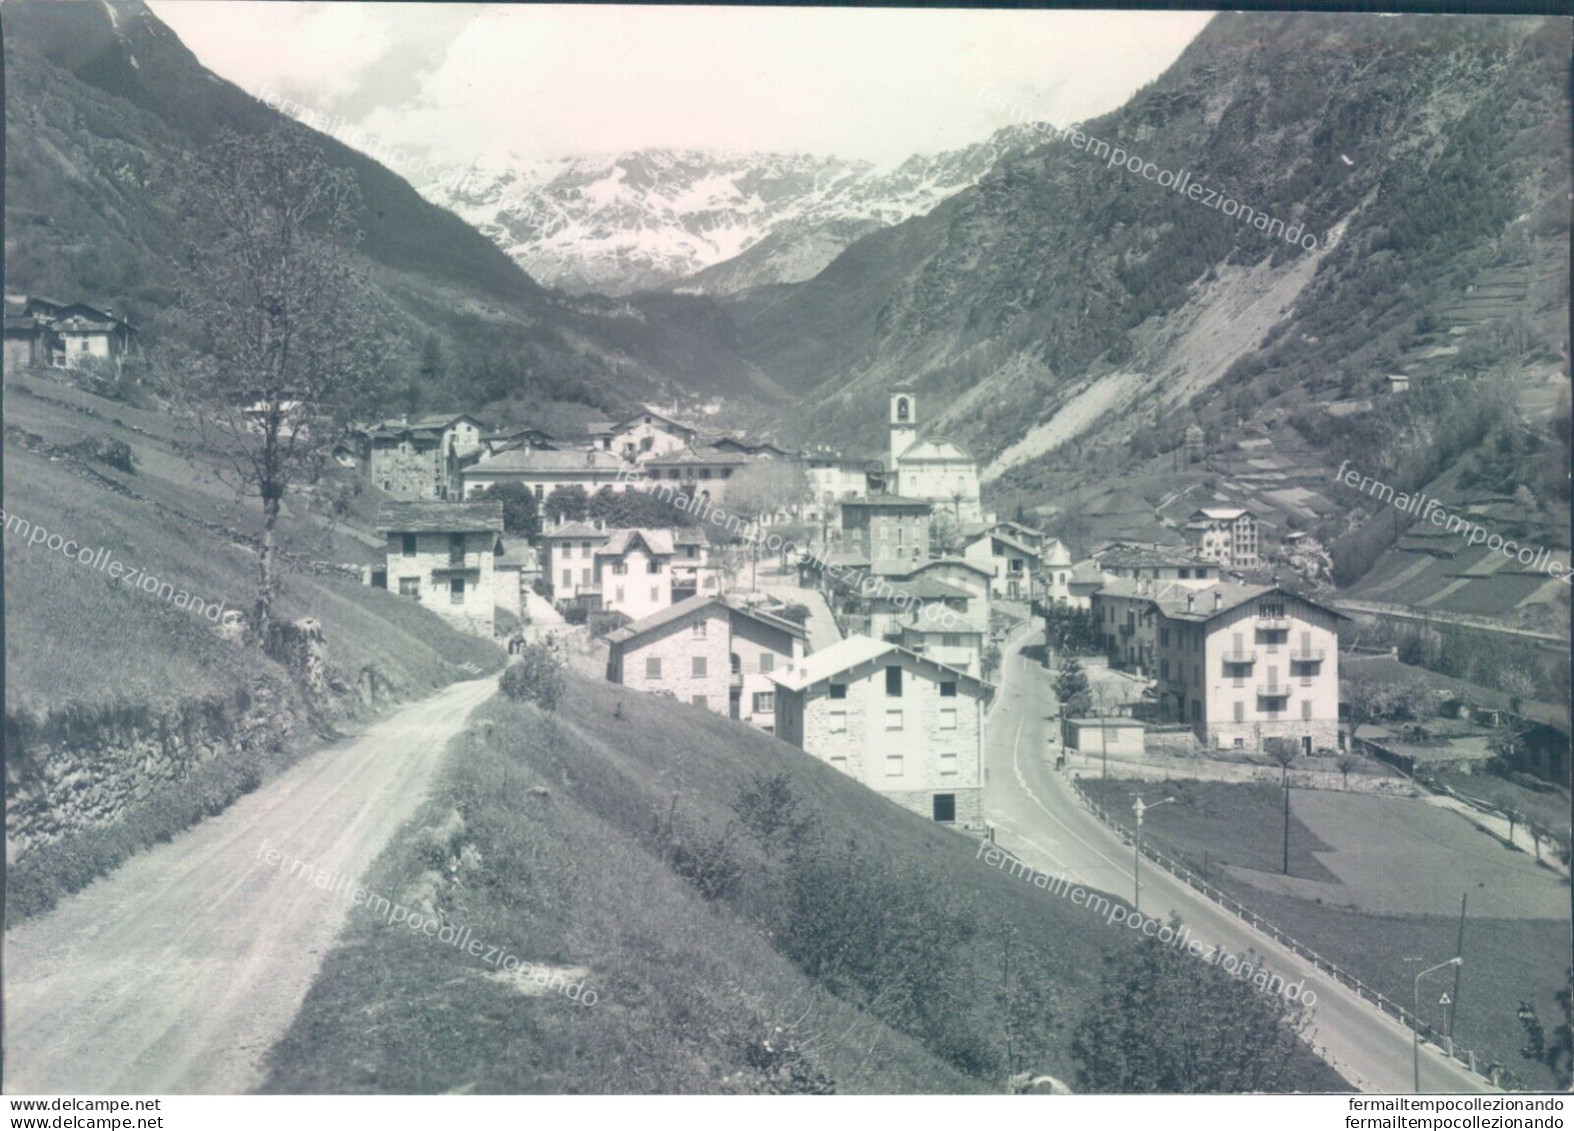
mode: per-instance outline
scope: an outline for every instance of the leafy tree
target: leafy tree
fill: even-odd
[[[1363,760],[1360,756],[1352,752],[1344,752],[1339,755],[1335,764],[1342,776],[1345,791],[1349,789],[1348,780],[1350,772],[1361,764]]]
[[[548,521],[555,524],[566,521],[584,521],[588,517],[589,507],[589,498],[583,487],[576,484],[557,488],[544,499],[543,511]]]
[[[962,547],[961,526],[951,511],[942,509],[934,512],[930,528],[930,548],[942,556],[951,556],[959,552]]]
[[[798,509],[812,500],[812,490],[802,464],[776,460],[761,460],[745,465],[731,478],[726,489],[725,510],[751,523],[752,529],[746,535],[751,563],[757,565],[761,543],[765,540],[761,525],[765,519],[797,513]]]
[[[981,659],[981,674],[985,680],[991,679],[1000,667],[1002,658],[1000,646],[992,641],[984,650]]]
[[[1425,719],[1431,715],[1431,692],[1418,681],[1388,678],[1357,668],[1346,674],[1343,694],[1348,713],[1350,739],[1353,745],[1360,727],[1371,722]]]
[[[197,155],[180,204],[190,243],[181,258],[181,305],[195,338],[191,356],[170,367],[169,382],[179,411],[193,423],[203,443],[220,454],[221,478],[243,497],[255,497],[261,504],[262,522],[253,631],[263,647],[270,644],[272,610],[281,586],[275,527],[290,489],[317,479],[329,455],[332,439],[370,408],[384,367],[380,354],[385,336],[353,256],[359,195],[351,173],[329,168],[321,153],[282,127],[246,138],[227,131]]]
[[[1115,1093],[1220,1093],[1281,1091],[1294,1085],[1292,1066],[1307,1020],[1304,1007],[1262,988],[1257,977],[1243,978],[1150,937],[1133,946],[1107,955],[1097,998],[1074,1030],[1070,1048],[1076,1061],[1079,1091]]]
[[[615,490],[609,485],[601,488],[589,499],[587,513],[589,518],[602,521],[612,528],[681,528],[693,526],[695,521],[688,511],[666,497],[644,490]]]
[[[504,508],[504,529],[506,533],[525,538],[533,538],[539,533],[540,525],[539,503],[532,490],[523,484],[514,482],[492,484],[472,497],[479,500],[502,501]]]

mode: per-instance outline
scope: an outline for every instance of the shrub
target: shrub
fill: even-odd
[[[801,626],[805,624],[811,615],[808,607],[799,603],[789,603],[779,610],[775,610],[775,616]]]
[[[588,618],[588,623],[592,636],[601,637],[619,628],[632,623],[632,618],[626,614],[618,611],[609,611],[595,613]]]
[[[744,869],[737,852],[735,823],[729,822],[720,834],[713,835],[704,830],[690,828],[678,814],[676,797],[664,816],[658,812],[655,823],[655,838],[660,854],[676,873],[693,884],[703,898],[709,901],[725,898],[735,893],[741,885]]]
[[[532,702],[545,711],[554,710],[565,688],[565,679],[562,662],[553,650],[541,644],[531,644],[524,649],[517,660],[504,671],[500,683],[501,690],[511,700]]]
[[[583,625],[587,623],[588,613],[583,605],[575,604],[569,606],[564,612],[565,622],[570,625]]]
[[[135,473],[133,450],[125,441],[110,437],[88,437],[71,446],[70,450],[81,459],[92,460],[131,474]]]

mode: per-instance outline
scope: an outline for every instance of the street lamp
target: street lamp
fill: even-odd
[[[1420,1094],[1419,1073],[1419,1037],[1420,1019],[1419,1001],[1420,981],[1429,974],[1450,967],[1462,967],[1463,957],[1456,956],[1446,961],[1421,971],[1414,978],[1412,1031],[1413,1037],[1413,1078],[1414,1092]]]
[[[1144,803],[1139,795],[1133,807],[1136,818],[1136,830],[1134,838],[1134,910],[1140,911],[1140,862],[1141,832],[1144,815],[1147,810],[1162,804],[1175,802],[1175,798],[1169,797],[1150,805]]]

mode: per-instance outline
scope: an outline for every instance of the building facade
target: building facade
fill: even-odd
[[[387,506],[377,516],[376,531],[386,539],[386,586],[389,591],[416,600],[461,629],[488,637],[493,636],[496,593],[494,558],[501,548],[503,513],[502,503],[458,504],[406,503]]]
[[[918,563],[928,558],[932,507],[929,501],[884,494],[857,499],[844,499],[840,505],[840,522],[832,549],[834,553],[859,556],[871,560],[879,570],[887,563]]]
[[[598,448],[588,446],[578,450],[514,449],[481,458],[460,471],[465,497],[469,499],[494,484],[521,483],[541,501],[560,487],[580,486],[591,497],[605,485],[624,491],[644,484],[644,475],[632,469],[619,457]]]
[[[983,521],[977,463],[963,447],[943,437],[919,438],[918,397],[910,384],[902,383],[891,391],[889,403],[889,431],[887,491],[892,494],[931,501],[936,511],[950,515],[958,530]]]
[[[771,677],[776,684],[776,734],[907,809],[937,821],[969,829],[983,829],[983,738],[993,687],[966,673],[946,667],[897,645],[855,635]]]
[[[1210,590],[1162,599],[1157,606],[1156,628],[1160,706],[1166,717],[1187,723],[1199,739],[1211,747],[1262,750],[1264,738],[1290,738],[1301,752],[1337,747],[1339,698],[1337,632],[1344,615],[1276,586],[1248,586],[1225,582]]]
[[[481,450],[482,424],[469,415],[429,414],[421,416],[385,420],[373,426],[367,432],[369,476],[376,486],[398,498],[413,499],[425,498],[460,501],[459,463],[461,454]]]
[[[775,726],[775,687],[770,674],[802,660],[806,649],[804,629],[760,610],[733,605],[716,596],[694,596],[608,634],[608,680],[637,690],[665,694],[772,732]]]
[[[1261,562],[1259,544],[1259,520],[1252,511],[1235,507],[1206,507],[1193,512],[1188,518],[1185,532],[1196,556],[1232,569],[1256,568]]]

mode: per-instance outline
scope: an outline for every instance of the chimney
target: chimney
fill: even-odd
[[[586,466],[594,466],[595,458],[595,449],[592,443],[585,448],[585,460]]]
[[[1214,611],[1217,612],[1222,608],[1222,592],[1216,587],[1213,594],[1214,598]]]
[[[1187,612],[1190,613],[1194,611],[1195,597],[1194,593],[1188,592],[1186,596],[1186,604]]]

